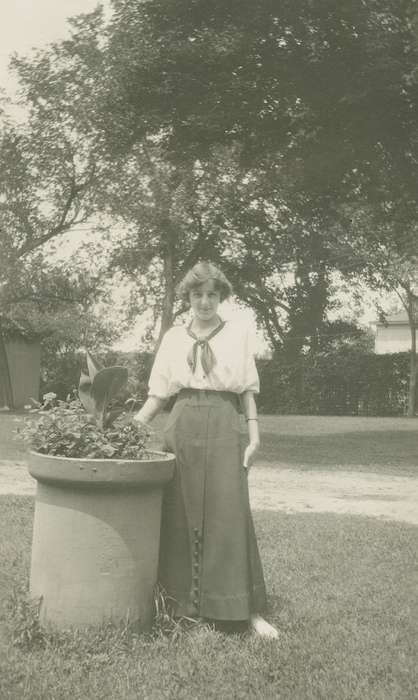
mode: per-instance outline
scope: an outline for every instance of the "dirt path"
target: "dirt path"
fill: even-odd
[[[253,509],[282,510],[289,513],[298,512],[325,512],[357,514],[378,517],[383,519],[404,521],[418,525],[418,478],[385,475],[363,472],[300,471],[292,469],[273,469],[259,465],[250,474],[250,498]]]
[[[378,517],[383,519],[404,521],[418,525],[418,478],[382,475],[364,472],[300,471],[288,468],[273,469],[261,464],[251,471],[249,477],[251,504],[254,509],[281,510],[289,513],[298,512],[324,512],[357,514]],[[35,482],[28,473],[26,463],[13,460],[1,460],[0,465],[0,494],[30,495],[35,493]]]

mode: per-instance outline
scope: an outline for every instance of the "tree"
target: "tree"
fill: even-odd
[[[317,225],[310,230],[311,222],[299,220],[289,210],[277,186],[274,191],[258,169],[243,168],[235,149],[230,147],[218,148],[209,159],[178,165],[165,161],[159,147],[148,145],[133,148],[130,154],[121,159],[120,178],[106,195],[109,211],[120,216],[128,227],[128,234],[115,248],[112,266],[116,266],[134,279],[143,303],[151,302],[158,315],[162,309],[161,335],[185,308],[174,303],[175,287],[187,270],[199,259],[208,258],[221,264],[233,282],[236,296],[255,310],[275,349],[286,345],[291,353],[298,353],[309,334],[312,342],[323,319],[328,302],[328,271]]]
[[[258,198],[283,213],[286,207],[290,214],[287,227],[288,250],[284,232],[265,223],[249,225],[254,215],[244,197],[246,238],[231,225],[232,214],[224,231],[234,231],[236,261],[226,258],[238,289],[244,274],[250,287],[241,293],[257,310],[275,347],[284,341],[283,318],[303,343],[309,331],[309,319],[315,309],[320,320],[327,305],[328,270],[341,268],[338,237],[357,234],[360,247],[364,233],[350,229],[350,219],[357,210],[384,207],[388,199],[381,182],[381,172],[391,171],[390,187],[399,190],[403,200],[414,199],[417,186],[417,52],[415,3],[411,0],[375,0],[340,3],[282,2],[279,6],[271,0],[217,2],[156,0],[148,3],[117,0],[108,43],[109,110],[108,137],[123,152],[147,138],[156,138],[172,163],[211,157],[213,147],[240,144],[241,160],[254,171],[270,160],[269,171],[277,190],[272,203],[271,186],[262,178],[264,190]],[[271,259],[278,254],[286,261],[279,270]],[[315,257],[312,266],[308,252]]]
[[[106,37],[102,12],[98,11],[71,20],[72,34],[69,40],[54,45],[27,59],[14,59],[14,65],[21,80],[25,104],[29,104],[33,122],[44,123],[45,116],[62,138],[69,137],[82,164],[90,161],[95,165],[89,185],[88,215],[105,213],[117,224],[122,222],[127,235],[124,240],[117,230],[109,230],[109,237],[115,249],[111,269],[119,268],[139,282],[137,291],[153,301],[156,313],[161,312],[161,336],[173,322],[175,285],[183,274],[199,259],[209,255],[209,239],[215,235],[202,225],[201,217],[208,208],[209,200],[215,197],[213,184],[202,187],[202,181],[208,178],[195,162],[183,167],[176,167],[164,158],[157,143],[145,140],[120,157],[112,144],[103,142],[103,126],[106,116],[102,109],[109,85],[102,81],[105,53],[102,46]],[[153,286],[149,284],[156,269],[159,278]],[[79,224],[85,218],[69,222]],[[62,192],[58,192],[58,200],[62,201]]]
[[[128,234],[115,244],[110,268],[122,270],[135,283],[136,295],[140,297],[142,310],[151,305],[154,310],[154,321],[160,320],[160,329],[157,348],[164,333],[172,324],[175,317],[185,311],[184,306],[175,303],[175,288],[186,272],[200,259],[212,257],[218,231],[215,220],[216,214],[216,203],[221,199],[221,186],[216,177],[219,173],[214,164],[190,163],[180,167],[165,161],[158,144],[145,143],[132,148],[130,154],[113,161],[115,178],[108,182],[106,190],[106,207],[109,214],[123,222]]]
[[[416,223],[418,212],[418,204],[405,201],[405,190],[401,189],[402,194],[397,196],[397,189],[390,189],[390,194],[380,207],[371,207],[360,209],[351,217],[351,230],[346,231],[346,236],[335,243],[340,269],[350,279],[363,278],[372,289],[394,292],[407,313],[411,337],[410,364],[408,402],[408,416],[414,416],[416,408],[418,362],[416,339],[418,323],[418,231]]]
[[[379,177],[384,159],[393,171],[393,180],[412,196],[415,190],[416,114],[416,44],[413,0],[335,3],[283,2],[279,7],[271,0],[214,2],[155,0],[148,2],[115,0],[113,18],[106,24],[100,10],[71,20],[72,38],[17,64],[34,111],[57,118],[58,110],[98,157],[102,176],[95,181],[102,198],[95,205],[124,221],[129,235],[117,248],[113,263],[132,276],[148,276],[140,286],[162,311],[162,331],[171,323],[174,315],[173,292],[178,276],[199,257],[206,256],[223,263],[232,277],[239,297],[256,309],[274,347],[287,346],[290,355],[316,343],[330,303],[330,271],[338,267],[338,236],[345,233],[354,210],[379,206],[385,199]]]
[[[49,242],[87,222],[95,210],[94,198],[95,186],[98,175],[97,160],[90,143],[79,137],[68,116],[64,114],[57,116],[59,105],[48,104],[29,90],[32,97],[27,97],[25,104],[28,109],[27,121],[23,124],[13,123],[7,119],[3,121],[0,137],[0,284],[10,289],[26,260]],[[26,63],[21,69],[26,88],[30,83],[30,70]]]
[[[75,113],[79,124],[79,114],[72,103],[73,112],[60,108],[70,103],[71,95],[60,93],[61,105],[56,102],[56,83],[53,79],[53,66],[49,63],[49,100],[35,89],[47,71],[48,57],[39,53],[34,63],[15,58],[14,65],[19,74],[22,93],[22,101],[27,117],[24,123],[15,122],[3,114],[0,137],[0,360],[5,378],[9,377],[4,341],[5,333],[18,332],[27,335],[36,335],[50,328],[53,313],[71,304],[77,304],[77,296],[91,299],[93,287],[97,292],[97,280],[92,284],[91,278],[75,282],[74,275],[66,278],[63,270],[48,264],[41,252],[48,243],[88,221],[95,210],[94,198],[95,184],[100,176],[96,145],[75,127]],[[12,393],[9,379],[6,391],[9,404],[12,405]]]
[[[116,135],[122,149],[148,135],[158,136],[174,158],[200,156],[214,145],[241,142],[251,160],[267,153],[289,154],[292,160],[302,158],[304,169],[301,180],[324,191],[324,184],[338,186],[350,172],[354,162],[369,167],[380,143],[387,145],[394,157],[401,144],[409,143],[411,127],[415,133],[412,106],[416,107],[415,74],[417,48],[414,30],[415,5],[413,0],[352,0],[337,4],[327,0],[320,3],[265,0],[189,1],[154,0],[148,3],[118,0],[113,3],[114,13],[109,35],[109,78],[112,82],[108,106],[110,111],[109,134]]]
[[[326,238],[316,211],[308,211],[303,197],[299,202],[293,193],[285,166],[279,170],[270,164],[245,169],[236,162],[235,176],[224,184],[222,201],[218,219],[221,223],[221,239],[226,239],[228,245],[216,249],[217,259],[227,271],[233,283],[237,297],[255,310],[258,320],[265,330],[274,350],[298,356],[305,344],[313,345],[330,303],[330,282]]]

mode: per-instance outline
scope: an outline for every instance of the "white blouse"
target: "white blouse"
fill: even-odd
[[[253,344],[249,329],[240,322],[227,320],[222,329],[208,341],[216,359],[215,365],[206,377],[201,362],[201,346],[197,351],[197,364],[194,374],[187,361],[187,357],[195,341],[188,333],[186,326],[174,326],[165,333],[155,359],[149,381],[149,395],[164,399],[174,395],[182,388],[192,388],[234,392],[239,394],[248,390],[259,393],[259,378],[255,363]]]

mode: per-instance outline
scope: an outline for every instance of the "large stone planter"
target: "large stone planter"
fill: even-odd
[[[118,622],[125,619],[145,630],[153,623],[153,591],[157,577],[162,495],[164,486],[173,476],[175,455],[154,451],[147,460],[106,460],[63,458],[31,452],[29,459],[29,472],[37,481],[30,582],[30,596],[40,600],[40,619],[42,624],[61,628],[95,626],[107,621]]]

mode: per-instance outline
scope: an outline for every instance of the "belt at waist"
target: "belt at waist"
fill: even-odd
[[[176,400],[189,397],[199,400],[210,400],[212,399],[216,401],[216,399],[233,401],[239,407],[239,396],[237,393],[230,391],[224,391],[209,389],[183,388],[179,392]]]

